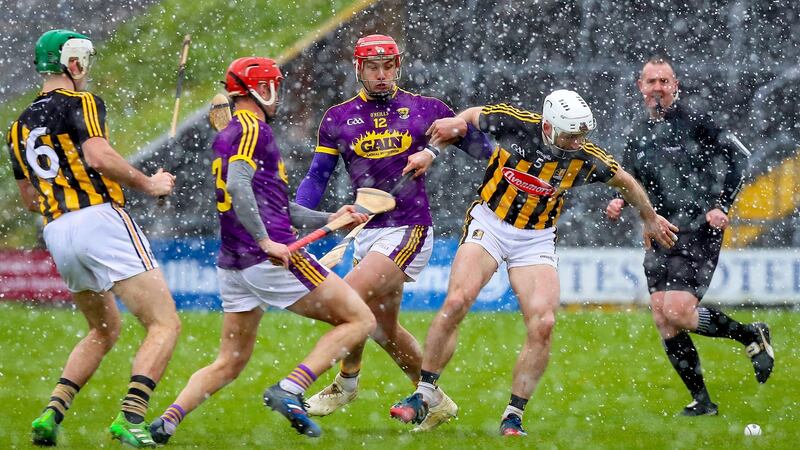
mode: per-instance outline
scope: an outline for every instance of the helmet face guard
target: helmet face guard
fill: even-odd
[[[90,39],[85,35],[69,30],[52,30],[43,34],[37,41],[35,49],[35,58],[34,62],[37,72],[44,74],[60,74],[65,73],[74,80],[85,78],[92,64],[95,54],[95,50]],[[72,60],[77,60],[80,71],[77,75],[69,72],[68,67]]]
[[[563,157],[567,153],[574,152],[578,149],[562,148],[556,144],[560,135],[565,135],[575,138],[586,138],[597,126],[592,112],[585,100],[576,92],[567,90],[557,90],[547,96],[544,102],[542,120],[550,125],[550,132],[546,134],[543,127],[543,136],[546,144],[556,156]]]
[[[364,63],[368,61],[380,61],[393,60],[397,69],[395,78],[384,81],[388,82],[397,82],[401,77],[401,66],[403,54],[394,39],[389,36],[376,34],[363,37],[358,40],[354,49],[353,62],[356,74],[357,81],[362,84],[367,94],[372,97],[380,99],[384,99],[388,97],[392,94],[392,90],[377,92],[371,91],[368,87],[367,82],[372,80],[364,80],[361,75],[364,67]]]
[[[63,45],[60,59],[61,63],[64,67],[68,67],[71,60],[76,59],[78,62],[80,71],[78,74],[70,73],[72,78],[78,80],[86,76],[94,61],[95,51],[90,40],[75,38],[69,40]]]
[[[225,88],[231,97],[240,96],[250,96],[256,101],[267,116],[266,107],[279,103],[279,92],[283,78],[279,68],[273,59],[261,57],[245,57],[233,61],[226,72]],[[258,92],[257,87],[262,84],[269,86],[270,98],[265,100]]]

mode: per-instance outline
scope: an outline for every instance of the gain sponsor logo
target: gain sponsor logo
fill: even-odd
[[[378,159],[392,156],[404,152],[410,148],[412,140],[411,134],[407,131],[386,130],[381,132],[369,131],[355,139],[352,146],[357,155],[371,159]]]
[[[349,118],[346,123],[351,126],[354,125],[360,125],[365,123],[362,118],[356,117],[354,118]]]
[[[527,173],[506,167],[502,169],[502,173],[505,179],[513,186],[518,189],[533,195],[547,197],[552,195],[557,191],[551,185],[537,177]]]

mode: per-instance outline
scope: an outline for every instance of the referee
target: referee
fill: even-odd
[[[694,398],[680,413],[686,416],[717,415],[718,407],[711,399],[704,382],[698,353],[687,331],[704,336],[734,339],[742,344],[751,359],[758,383],[765,383],[771,374],[774,362],[774,353],[770,343],[769,327],[765,323],[742,324],[716,309],[699,305],[710,283],[719,258],[724,229],[729,225],[728,212],[743,183],[749,152],[734,135],[717,127],[709,116],[691,111],[678,101],[679,85],[670,61],[663,57],[653,57],[644,64],[637,85],[649,115],[635,125],[628,137],[622,164],[645,188],[656,210],[680,229],[678,243],[668,250],[656,244],[645,254],[644,267],[650,293],[652,314],[670,362]],[[618,220],[625,202],[622,198],[610,200],[606,212],[610,220]]]

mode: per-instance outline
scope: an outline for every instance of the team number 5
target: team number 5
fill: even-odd
[[[226,188],[226,183],[222,177],[222,158],[216,158],[212,163],[212,173],[216,178],[216,188],[223,192],[223,202],[217,202],[217,208],[219,212],[226,212],[230,210],[232,206],[232,199]]]

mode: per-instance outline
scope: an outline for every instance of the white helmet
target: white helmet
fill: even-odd
[[[562,133],[574,134],[581,133],[589,133],[595,129],[596,122],[590,108],[583,98],[576,92],[568,90],[556,90],[545,98],[543,108],[543,122],[549,123],[552,129],[549,135],[543,132],[545,142],[558,156],[561,151],[572,151],[567,149],[560,148],[555,145],[556,138]]]

